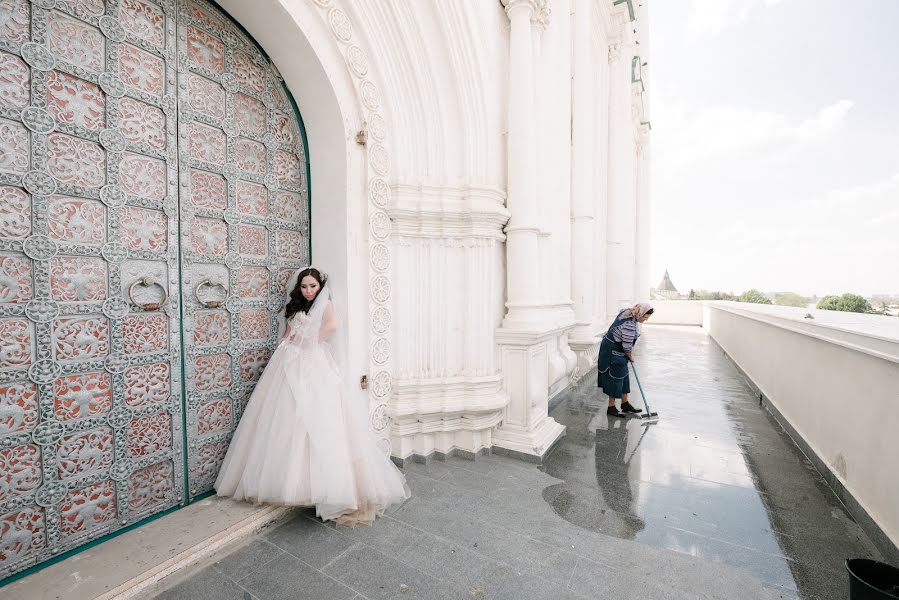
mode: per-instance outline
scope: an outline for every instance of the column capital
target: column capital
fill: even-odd
[[[502,0],[504,6],[507,14],[511,18],[515,12],[521,11],[528,15],[531,21],[532,25],[538,26],[544,29],[548,26],[550,18],[552,0]]]

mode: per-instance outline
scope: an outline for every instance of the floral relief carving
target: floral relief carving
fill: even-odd
[[[43,510],[36,506],[27,506],[16,511],[0,517],[0,562],[7,564],[26,557],[43,549],[46,542],[45,527]]]
[[[105,260],[99,257],[84,257],[58,256],[51,259],[50,276],[50,282],[51,296],[53,300],[75,302],[104,300],[107,296],[107,264]]]
[[[164,461],[134,471],[130,476],[128,482],[128,499],[129,507],[133,510],[142,510],[163,502],[174,493],[174,470],[172,461]]]
[[[218,121],[225,118],[226,112],[225,90],[218,83],[191,72],[188,76],[188,89],[190,106],[199,113]]]
[[[264,348],[258,348],[245,351],[240,357],[240,370],[242,382],[250,383],[255,382],[260,377],[263,370],[271,357],[271,351]]]
[[[194,169],[191,169],[190,174],[191,181],[190,186],[190,193],[191,203],[198,208],[206,208],[220,210],[225,210],[227,207],[227,184],[224,178],[220,175]]]
[[[222,130],[198,123],[193,123],[190,128],[189,145],[191,157],[196,159],[219,164],[224,164],[226,159],[226,154],[227,142],[225,134]]]
[[[57,468],[60,479],[70,479],[89,473],[96,473],[111,466],[114,456],[113,430],[108,427],[102,427],[88,432],[64,436],[57,446]]]
[[[255,256],[266,256],[268,251],[268,231],[263,227],[252,225],[242,225],[238,225],[238,250],[242,255]]]
[[[195,19],[204,27],[211,30],[215,30],[221,27],[222,25],[220,21],[205,11],[196,4],[190,4],[190,14]]]
[[[92,200],[53,195],[48,197],[48,234],[51,239],[66,242],[94,246],[101,246],[105,243],[106,234],[105,209],[102,203]]]
[[[23,256],[8,256],[0,255],[0,304],[23,304],[32,299],[34,291],[31,260]]]
[[[140,409],[151,405],[165,402],[170,394],[170,372],[168,363],[153,363],[153,364],[130,367],[124,371],[125,391],[124,401],[129,406],[136,409]]]
[[[53,322],[54,353],[57,360],[93,359],[106,356],[109,352],[109,328],[108,321],[101,317],[62,317]]]
[[[234,95],[234,106],[235,118],[239,127],[244,130],[256,135],[262,135],[266,130],[266,108],[261,102],[251,97],[240,93]]]
[[[267,310],[261,309],[255,309],[253,310],[245,310],[240,315],[239,324],[240,328],[241,338],[245,340],[250,340],[267,339],[271,334],[270,314]]]
[[[272,128],[274,131],[275,139],[280,143],[293,147],[299,138],[297,131],[292,119],[283,113],[276,112],[273,117]]]
[[[166,117],[162,110],[146,103],[126,97],[119,100],[119,110],[120,114],[118,130],[125,139],[134,143],[144,143],[154,148],[163,149],[166,144]]]
[[[173,437],[171,416],[166,412],[160,412],[153,415],[137,417],[131,420],[128,430],[128,439],[129,453],[132,458],[137,458],[154,454],[171,448]]]
[[[190,26],[187,30],[188,55],[190,60],[199,67],[216,74],[223,74],[225,65],[224,56],[225,48],[223,42],[216,37],[194,26]]]
[[[165,68],[163,59],[129,44],[119,44],[119,75],[126,84],[143,91],[161,97],[165,92]]]
[[[276,293],[279,298],[284,297],[287,292],[286,287],[289,280],[295,270],[293,269],[286,268],[284,269],[280,269],[277,274],[276,285]]]
[[[55,133],[48,136],[48,152],[47,169],[50,174],[62,183],[85,187],[100,187],[105,183],[106,157],[104,150],[97,144],[78,138],[62,134]]]
[[[304,212],[304,203],[302,198],[298,193],[283,191],[278,191],[275,196],[276,203],[275,206],[275,213],[278,218],[286,220],[295,221],[299,219]]]
[[[0,186],[0,236],[11,238],[27,238],[31,231],[31,202],[26,192],[20,188],[9,186]]]
[[[0,472],[3,476],[0,480],[0,503],[10,497],[27,493],[39,487],[42,481],[41,466],[41,455],[39,447],[33,444],[27,444],[0,450]]]
[[[230,398],[214,400],[201,404],[197,411],[198,435],[204,435],[229,429],[231,424],[232,404]]]
[[[237,292],[241,298],[250,299],[264,299],[268,297],[269,281],[269,271],[264,267],[245,267],[238,272],[237,279]]]
[[[54,383],[54,388],[56,395],[54,403],[54,414],[58,420],[63,421],[88,418],[107,413],[112,408],[112,397],[110,377],[107,372],[91,372],[58,378]]]
[[[46,95],[47,107],[57,121],[71,124],[94,130],[102,129],[105,125],[105,96],[97,85],[62,72],[56,71],[50,71],[47,75],[47,90]]]
[[[0,385],[0,437],[14,434],[25,433],[33,431],[37,425],[40,413],[38,401],[37,386],[32,382],[15,382]]]
[[[209,391],[229,387],[231,383],[231,357],[227,354],[216,354],[214,355],[197,357],[194,361],[194,379],[196,389],[200,391]]]
[[[228,441],[221,441],[202,446],[197,452],[195,462],[194,472],[197,485],[208,485],[214,481],[228,448]]]
[[[163,49],[165,38],[165,16],[161,9],[151,4],[137,0],[122,0],[119,12],[120,23],[125,30],[139,38],[143,39],[158,48]]]
[[[168,235],[167,218],[164,212],[129,206],[121,209],[120,216],[122,242],[129,248],[136,250],[159,252],[165,251],[167,247]]]
[[[195,217],[191,233],[191,239],[192,249],[199,254],[206,255],[223,255],[227,252],[228,246],[228,237],[227,224],[220,220],[202,217]]]
[[[262,66],[255,63],[251,57],[245,53],[240,51],[233,52],[233,59],[232,70],[237,81],[247,88],[260,94],[265,91],[265,79],[264,70]]]
[[[28,41],[30,32],[30,20],[28,4],[26,0],[3,0],[0,4],[0,14],[3,17],[0,21],[0,38],[4,37],[13,42],[24,42]]]
[[[30,69],[19,57],[0,51],[0,106],[15,108],[20,108],[28,106],[30,99]]]
[[[304,245],[302,236],[299,232],[279,229],[276,233],[276,255],[281,258],[290,260],[294,260],[302,258],[304,254]]]
[[[104,57],[105,41],[103,34],[96,28],[76,19],[67,16],[60,12],[54,10],[49,12],[48,19],[49,48],[52,53],[63,58],[74,65],[99,73],[103,71],[105,63]]]
[[[268,211],[268,193],[266,188],[262,185],[255,183],[241,180],[236,183],[236,202],[238,210],[243,213],[256,216],[265,216]]]
[[[122,336],[124,340],[123,353],[128,354],[143,354],[155,352],[165,352],[168,348],[168,317],[162,313],[127,315],[122,322]]]
[[[88,14],[95,16],[103,15],[105,8],[103,0],[61,0],[69,5],[75,10],[80,10]]]
[[[243,170],[260,176],[264,175],[266,170],[266,149],[263,144],[246,138],[238,138],[235,144],[235,157],[238,167]]]
[[[292,187],[300,187],[302,182],[302,166],[298,157],[293,154],[278,150],[274,154],[273,167],[273,171],[280,182],[284,185]]]
[[[27,320],[18,318],[12,319],[0,319],[0,368],[13,368],[27,366],[33,362],[32,329]]]
[[[29,170],[30,158],[30,138],[28,130],[21,124],[0,119],[0,171],[6,171],[16,173],[24,173]]]
[[[205,310],[194,313],[194,327],[193,336],[194,344],[200,347],[206,347],[224,345],[230,341],[230,316],[228,312],[219,310]]]
[[[166,195],[166,165],[164,161],[146,156],[130,153],[124,153],[119,165],[119,183],[125,192],[132,195],[161,201]]]
[[[116,518],[115,489],[114,482],[108,480],[87,487],[69,492],[62,501],[60,511],[60,530],[64,538],[90,530]]]

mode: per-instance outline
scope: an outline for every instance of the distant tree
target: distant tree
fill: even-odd
[[[751,289],[744,292],[736,300],[740,302],[762,304],[772,304],[771,300],[763,293],[756,289]]]
[[[688,294],[688,299],[692,300],[696,300],[697,298],[697,294],[694,289],[690,289],[689,296]]]
[[[798,307],[805,307],[811,302],[809,298],[800,295],[792,292],[785,292],[787,293],[777,294],[775,298],[774,303],[778,305]]]
[[[817,308],[823,310],[831,310],[849,312],[863,313],[871,311],[871,307],[867,300],[859,295],[849,293],[845,293],[840,296],[833,296],[835,295],[826,296],[819,301]]]
[[[816,308],[822,310],[841,310],[839,307],[839,303],[840,297],[833,295],[828,295],[821,298],[817,304]]]

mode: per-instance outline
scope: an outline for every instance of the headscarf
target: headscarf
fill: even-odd
[[[621,315],[622,318],[632,317],[636,319],[639,319],[646,315],[646,313],[654,308],[648,303],[638,303],[633,307],[624,311]]]

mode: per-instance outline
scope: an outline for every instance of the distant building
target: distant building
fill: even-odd
[[[666,270],[662,280],[655,290],[655,295],[661,298],[668,299],[678,298],[680,294],[672,282],[667,269]]]

